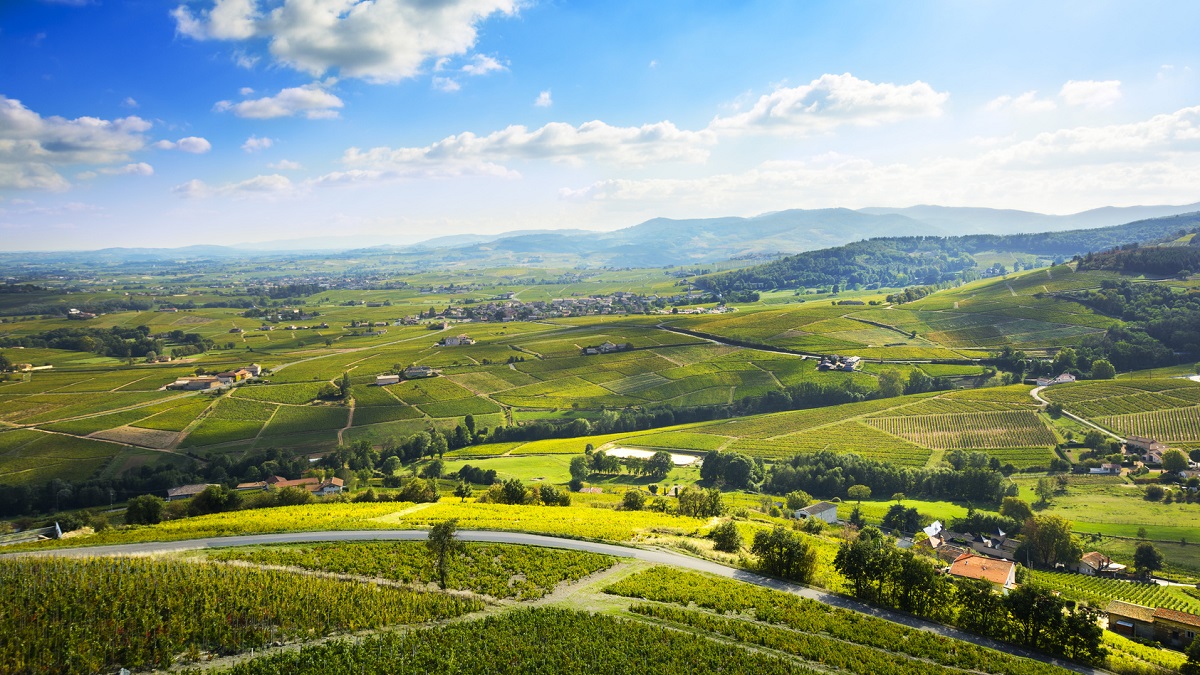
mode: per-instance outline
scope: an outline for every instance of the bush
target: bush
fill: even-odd
[[[625,509],[630,510],[640,510],[644,508],[646,498],[645,493],[636,488],[628,490],[624,493],[622,502]]]
[[[719,551],[734,553],[738,552],[742,548],[743,540],[741,534],[734,522],[730,521],[725,521],[714,527],[709,536],[714,542],[714,548]]]
[[[1144,498],[1149,501],[1159,501],[1163,499],[1165,492],[1164,488],[1158,485],[1150,485],[1145,488]]]
[[[151,525],[161,522],[166,501],[154,495],[142,495],[129,500],[125,516],[125,523],[132,525]]]

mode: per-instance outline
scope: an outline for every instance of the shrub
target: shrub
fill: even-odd
[[[714,542],[714,548],[719,551],[735,553],[741,549],[743,542],[741,534],[735,523],[731,521],[725,521],[714,527],[709,536]]]
[[[641,510],[645,504],[646,498],[644,493],[637,489],[630,489],[624,493],[622,502],[624,507],[629,510]]]

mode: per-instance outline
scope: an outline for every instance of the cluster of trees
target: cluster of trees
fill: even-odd
[[[942,622],[953,623],[972,632],[1088,663],[1101,663],[1107,653],[1102,646],[1102,629],[1097,625],[1098,611],[1085,606],[1071,606],[1048,589],[1027,583],[1003,596],[995,593],[990,583],[980,580],[954,579],[940,574],[935,566],[910,551],[896,548],[893,540],[873,527],[864,527],[854,540],[842,543],[834,560],[834,566],[850,583],[852,594],[861,600],[898,609]]]
[[[836,285],[852,287],[906,286],[920,284],[933,284],[954,279],[957,274],[976,265],[974,259],[950,240],[936,237],[903,237],[870,239],[828,249],[806,252],[761,265],[700,278],[695,282],[703,289],[723,293],[751,289],[822,287]]]
[[[1195,270],[1200,270],[1200,245],[1193,238],[1192,245],[1185,247],[1175,246],[1161,247],[1155,246],[1141,247],[1136,244],[1130,244],[1098,253],[1088,253],[1079,260],[1079,270],[1107,270],[1136,275],[1173,276],[1179,275],[1185,277]]]
[[[897,369],[891,368],[880,373],[878,377],[878,388],[874,396],[881,398],[889,398],[907,394],[916,394],[934,391],[946,391],[954,388],[953,383],[946,377],[932,377],[919,369],[912,369],[907,378]]]
[[[777,525],[771,530],[758,530],[754,535],[751,550],[758,558],[758,567],[763,572],[777,577],[802,583],[807,583],[811,581],[817,566],[817,552],[807,537],[783,526]]]
[[[763,484],[764,491],[781,495],[800,490],[820,498],[846,497],[851,486],[864,484],[875,494],[889,495],[899,493],[924,496],[929,498],[992,503],[1000,503],[1003,497],[1017,494],[1017,487],[999,471],[989,465],[990,459],[983,453],[965,453],[960,468],[921,469],[901,467],[888,463],[865,459],[853,454],[841,454],[829,451],[796,455],[773,466]]]
[[[111,313],[119,311],[149,311],[153,306],[153,302],[150,298],[129,296],[120,298],[113,298],[102,300],[79,300],[68,306],[63,301],[33,303],[0,309],[0,315],[11,316],[24,316],[29,315],[66,317],[72,308],[85,312],[100,314]]]
[[[714,450],[705,454],[700,470],[701,480],[710,485],[715,485],[729,489],[743,489],[759,483],[763,480],[765,473],[763,462],[761,458],[752,459],[745,455],[734,452],[725,452]]]
[[[547,483],[542,483],[527,487],[518,479],[514,478],[498,483],[494,483],[482,494],[478,498],[476,502],[518,505],[571,506],[571,496],[569,492]]]
[[[1104,281],[1100,289],[1072,292],[1069,297],[1104,314],[1122,319],[1128,324],[1120,329],[1110,329],[1102,339],[1095,338],[1083,344],[1081,355],[1096,358],[1106,358],[1122,371],[1132,366],[1167,365],[1175,363],[1174,350],[1194,355],[1200,352],[1200,294],[1194,292],[1176,293],[1169,285]]]
[[[106,329],[102,328],[80,327],[60,328],[34,334],[0,338],[0,347],[52,348],[95,353],[100,355],[119,358],[144,357],[150,352],[163,353],[163,341],[150,336],[150,328],[146,326],[138,326],[134,328],[116,327]]]

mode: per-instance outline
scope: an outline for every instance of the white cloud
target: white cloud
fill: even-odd
[[[250,87],[243,87],[239,90],[239,94],[244,97],[249,96],[255,93],[254,89]]]
[[[150,176],[154,174],[154,170],[152,166],[143,162],[132,163],[119,167],[101,168],[97,172],[104,175],[127,175]]]
[[[548,89],[540,92],[534,103],[534,106],[539,107],[549,107],[553,105],[551,93]]]
[[[79,164],[108,165],[129,161],[129,154],[145,148],[146,140],[144,134],[151,126],[150,122],[134,116],[111,120],[88,117],[69,119],[57,116],[43,117],[26,107],[18,100],[0,95],[0,188],[63,190],[70,185],[54,167]]]
[[[708,146],[715,142],[715,134],[709,131],[684,131],[667,121],[635,127],[615,127],[599,121],[591,121],[577,127],[566,123],[551,123],[532,131],[518,124],[482,137],[469,132],[448,137],[429,146],[404,148],[377,147],[364,151],[357,148],[347,149],[342,162],[351,167],[437,175],[453,175],[473,173],[506,175],[510,172],[497,163],[512,160],[533,160],[542,159],[577,162],[586,158],[632,165],[671,160],[702,161],[708,157]]]
[[[269,163],[267,166],[272,169],[279,170],[298,170],[303,167],[300,163],[284,159],[274,163]]]
[[[212,147],[210,142],[204,138],[191,136],[182,138],[177,141],[161,140],[154,144],[155,148],[163,150],[177,150],[193,154],[203,154],[209,152]]]
[[[266,39],[270,53],[280,63],[318,77],[333,70],[343,77],[360,78],[375,82],[394,82],[415,76],[427,60],[467,53],[476,43],[478,25],[493,15],[515,15],[520,0],[445,0],[438,2],[420,2],[412,0],[286,0],[261,6],[258,0],[214,0],[210,8],[195,13],[184,4],[171,11],[179,33],[195,39],[246,40],[253,38]]]
[[[131,108],[139,108],[139,103],[132,97],[126,97],[122,103],[123,106]]]
[[[445,77],[436,76],[432,78],[431,83],[434,88],[440,91],[450,93],[458,91],[461,89],[461,85],[454,79]]]
[[[1117,80],[1097,81],[1090,80],[1082,81],[1070,80],[1062,86],[1059,95],[1067,105],[1080,107],[1095,108],[1101,108],[1110,106],[1122,98],[1121,82]]]
[[[709,128],[719,131],[766,131],[804,134],[827,131],[843,125],[869,126],[893,122],[912,117],[931,117],[940,115],[949,94],[935,90],[928,84],[919,80],[910,84],[875,83],[857,78],[847,73],[840,75],[826,74],[806,85],[795,87],[778,87],[771,93],[761,96],[749,110],[732,116],[715,118]]]
[[[257,11],[257,0],[215,0],[212,8],[195,15],[184,5],[177,6],[170,14],[176,19],[177,32],[195,39],[243,40],[254,36],[258,31],[257,22],[260,18]]]
[[[1038,98],[1036,90],[1026,92],[1015,97],[1007,95],[1000,96],[986,104],[985,109],[994,112],[1005,110],[1011,110],[1018,113],[1034,113],[1051,111],[1057,109],[1057,104],[1052,100]]]
[[[343,101],[335,95],[325,90],[323,83],[314,83],[300,87],[287,88],[272,96],[238,102],[220,101],[213,108],[219,112],[231,111],[239,117],[257,119],[267,119],[292,116],[303,114],[310,119],[329,119],[338,117],[338,110],[344,106]]]
[[[242,181],[213,186],[197,179],[192,180],[175,187],[172,192],[182,197],[189,198],[201,198],[235,196],[275,196],[293,192],[295,187],[291,180],[285,176],[277,174],[261,175]]]
[[[460,71],[472,76],[481,76],[492,72],[508,70],[507,66],[501,63],[496,59],[492,57],[484,55],[476,54],[471,62],[462,67]]]
[[[1193,200],[1200,175],[1200,109],[1198,105],[1136,123],[1074,128],[1039,134],[1027,139],[999,139],[968,154],[880,164],[865,158],[831,154],[800,161],[767,161],[748,171],[723,173],[692,179],[609,179],[578,188],[563,188],[559,196],[566,200],[621,204],[623,209],[642,207],[656,211],[681,203],[720,212],[738,211],[755,212],[785,208],[858,207],[901,202],[972,206],[1021,207],[1061,212],[1066,208],[1090,208],[1100,204]]]
[[[273,139],[266,137],[259,137],[252,135],[242,144],[241,148],[246,152],[250,153],[270,148],[273,144]]]

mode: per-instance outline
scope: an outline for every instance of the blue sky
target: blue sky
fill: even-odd
[[[311,237],[358,236],[403,243],[446,234],[537,228],[617,229],[651,217],[747,215],[786,208],[901,206],[923,203],[1010,208],[1066,213],[1104,205],[1200,202],[1200,87],[1194,30],[1200,16],[1198,3],[1032,2],[584,2],[519,0],[17,0],[0,4],[0,219],[0,246],[7,250],[238,243]]]

